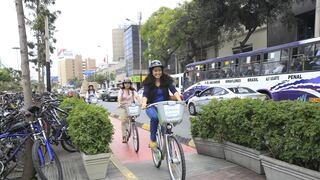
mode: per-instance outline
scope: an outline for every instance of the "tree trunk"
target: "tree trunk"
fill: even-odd
[[[22,83],[24,99],[24,108],[27,109],[31,107],[32,101],[31,87],[30,76],[29,64],[28,55],[27,39],[25,25],[24,13],[22,0],[15,0],[18,24],[19,33],[20,45],[21,63],[22,75]],[[23,177],[22,179],[27,180],[32,179],[34,174],[34,171],[32,163],[31,152],[32,142],[30,138],[26,143],[25,160],[24,164]],[[25,121],[29,121],[28,117]]]

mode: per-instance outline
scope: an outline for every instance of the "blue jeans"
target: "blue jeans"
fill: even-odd
[[[156,133],[159,121],[158,116],[158,115],[156,107],[151,107],[146,110],[146,112],[147,114],[150,119],[150,138],[152,141],[156,141]]]

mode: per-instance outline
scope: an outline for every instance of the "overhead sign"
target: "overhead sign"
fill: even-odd
[[[95,74],[95,70],[87,70],[83,71],[83,74],[86,76],[90,76],[94,74]]]
[[[74,56],[73,55],[73,51],[69,49],[59,49],[57,55],[59,58],[59,59],[66,58],[73,58]]]

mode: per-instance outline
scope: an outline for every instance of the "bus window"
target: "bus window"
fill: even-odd
[[[305,51],[307,57],[306,58],[304,69],[305,70],[319,70],[320,68],[320,44],[314,44],[306,46]]]
[[[269,53],[265,53],[264,57],[266,58],[267,56],[267,59],[264,59],[263,68],[262,66],[262,71],[264,75],[275,74],[277,74],[282,73],[285,67],[284,63],[280,61],[281,50],[278,51],[270,52]]]
[[[304,57],[303,51],[304,53],[304,48],[302,47],[296,47],[292,49],[292,55],[290,69],[291,72],[298,72],[303,71]]]

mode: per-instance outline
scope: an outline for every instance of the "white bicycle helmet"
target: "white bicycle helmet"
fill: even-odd
[[[150,63],[149,68],[150,69],[151,69],[155,67],[162,67],[163,69],[163,66],[161,62],[162,61],[156,60],[154,60]]]

